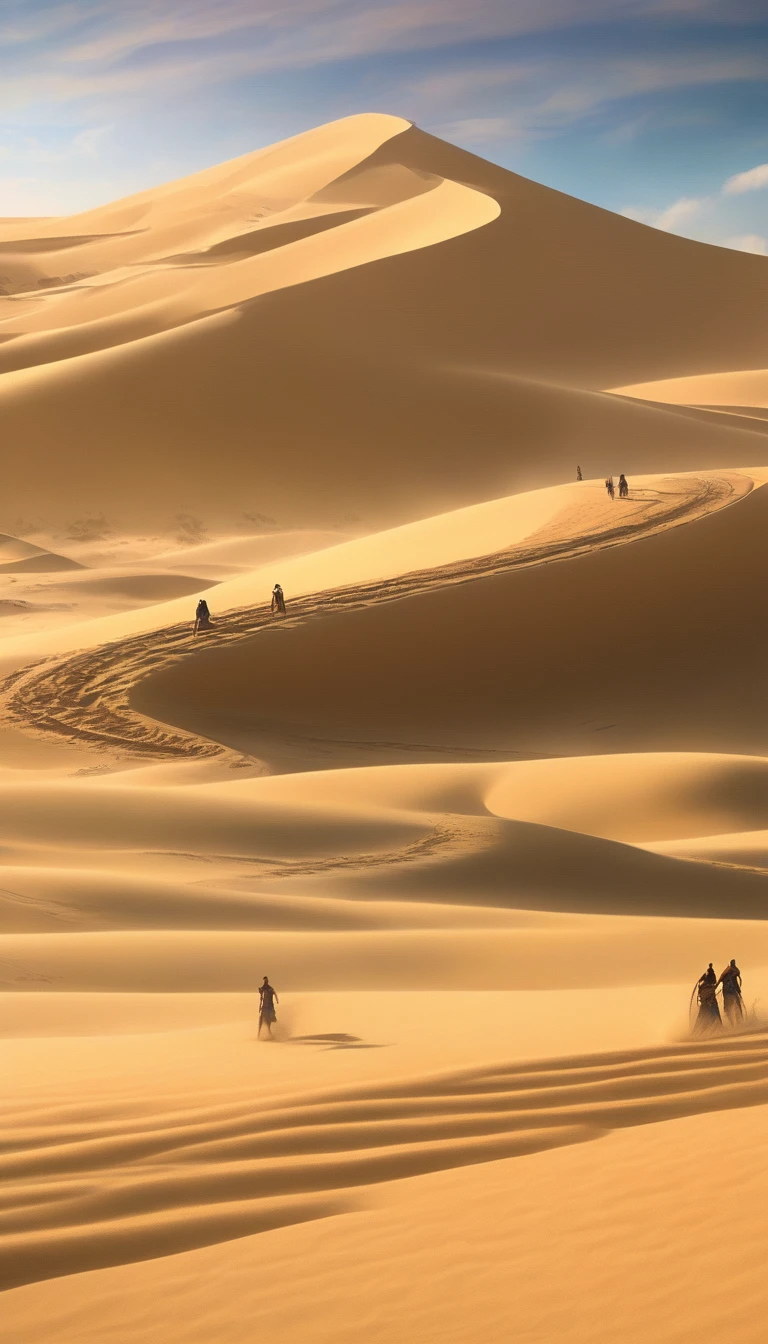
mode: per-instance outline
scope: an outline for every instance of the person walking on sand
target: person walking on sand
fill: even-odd
[[[717,978],[713,968],[713,964],[709,963],[708,968],[698,981],[695,991],[698,1005],[698,1013],[693,1029],[693,1035],[705,1035],[720,1029],[722,1025],[722,1021],[716,996]]]
[[[196,636],[198,632],[210,630],[212,626],[209,609],[206,600],[201,598],[197,605],[193,632]]]
[[[577,465],[576,476],[577,481],[582,481],[583,479],[582,470],[580,466],[581,465]]]
[[[614,500],[614,496],[615,492],[614,483],[611,475],[605,482],[607,493],[611,500]]]
[[[621,472],[619,479],[619,492],[620,498],[628,498],[628,483],[624,474]]]
[[[271,612],[286,615],[286,608],[284,594],[280,584],[276,583],[272,591],[271,606]]]
[[[741,984],[741,973],[733,958],[722,973],[717,983],[722,985],[723,999],[723,1006],[729,1025],[737,1026],[744,1020],[744,1013]]]
[[[265,974],[262,984],[259,989],[260,1008],[257,1038],[261,1036],[262,1027],[266,1025],[270,1039],[272,1036],[272,1024],[276,1021],[275,1004],[279,1002],[276,991],[270,984]]]

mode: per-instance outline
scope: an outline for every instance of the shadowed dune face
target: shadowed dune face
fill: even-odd
[[[323,616],[311,623],[269,631],[234,649],[212,647],[194,660],[162,670],[134,693],[134,703],[146,713],[232,743],[247,740],[258,755],[280,750],[281,732],[299,759],[316,760],[319,743],[339,751],[388,749],[408,754],[437,748],[460,760],[462,752],[538,755],[646,750],[766,752],[768,730],[764,694],[768,649],[764,624],[755,620],[755,601],[766,581],[764,537],[768,518],[768,492],[762,487],[734,507],[633,544],[455,586],[441,586],[401,600]]]

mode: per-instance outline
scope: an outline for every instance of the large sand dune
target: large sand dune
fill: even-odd
[[[768,273],[762,259],[679,240],[553,192],[435,140],[396,117],[351,118],[175,184],[66,222],[4,227],[3,267],[22,267],[21,287],[0,301],[0,434],[24,450],[7,478],[18,508],[62,520],[93,508],[122,523],[163,526],[181,509],[233,527],[240,507],[274,516],[283,527],[337,525],[353,514],[367,529],[574,476],[576,461],[592,476],[615,470],[615,444],[628,472],[725,466],[762,460],[755,421],[736,432],[716,419],[695,431],[677,416],[607,396],[598,389],[643,379],[761,364]]]
[[[0,220],[0,432],[8,452],[0,544],[0,816],[0,1066],[4,1075],[0,1260],[4,1332],[14,1344],[238,1344],[264,1332],[288,1342],[587,1340],[672,1343],[709,1330],[762,1340],[762,1143],[768,1094],[764,1006],[768,988],[768,647],[760,603],[766,582],[765,260],[665,235],[559,194],[441,143],[397,117],[362,116],[335,123],[181,181],[68,219]],[[743,1029],[692,1039],[688,1000],[701,970],[734,957],[745,972]],[[280,994],[275,1041],[257,1040],[256,985],[267,971]],[[191,620],[201,593],[213,612],[213,629],[196,637]],[[602,478],[628,472],[629,499],[608,499]],[[289,599],[284,619],[268,609],[276,579]]]
[[[319,612],[315,620],[288,624],[232,646],[214,643],[194,660],[171,664],[139,688],[133,700],[145,712],[231,743],[247,741],[258,754],[311,761],[324,752],[341,758],[384,750],[406,758],[420,752],[525,755],[640,750],[766,751],[765,679],[768,651],[763,624],[755,619],[755,597],[766,581],[764,537],[768,515],[768,494],[762,487],[734,506],[645,538],[641,543],[592,550],[551,564],[501,568],[472,583],[438,581],[399,601],[360,600]]]

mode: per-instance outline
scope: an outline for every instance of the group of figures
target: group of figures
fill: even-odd
[[[723,1009],[729,1026],[738,1027],[745,1019],[742,991],[741,973],[733,958],[718,979],[711,962],[698,981],[694,991],[699,1010],[693,1027],[694,1035],[705,1035],[722,1029],[723,1023],[717,994],[718,988],[722,988],[722,999]]]
[[[211,630],[213,625],[209,608],[206,600],[201,598],[197,604],[193,631],[194,635]],[[277,582],[272,590],[271,599],[271,610],[272,614],[286,615],[286,604],[282,586]]]
[[[625,475],[621,473],[619,478],[618,487],[620,498],[628,498],[629,488]],[[613,477],[609,476],[605,482],[606,491],[610,499],[614,501],[615,495],[615,487]]]
[[[629,488],[625,475],[621,472],[618,485],[620,498],[628,498]],[[605,488],[611,500],[615,499],[615,487],[612,475],[605,479]],[[580,483],[583,479],[581,466],[577,464],[576,473],[576,478]]]

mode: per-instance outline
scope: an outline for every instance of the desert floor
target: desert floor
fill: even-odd
[[[0,221],[0,432],[21,447],[10,468],[0,548],[0,1066],[2,1073],[0,1288],[8,1344],[244,1344],[264,1332],[279,1343],[681,1341],[724,1330],[748,1344],[764,1339],[768,1086],[768,638],[762,610],[768,564],[768,374],[759,368],[768,262],[658,234],[484,164],[392,117],[358,117],[75,220]],[[744,974],[745,1023],[704,1039],[690,1034],[690,992],[710,960],[719,972],[735,956]],[[280,995],[275,1040],[258,1039],[258,984],[266,973]],[[625,469],[630,497],[609,499],[602,480]],[[212,629],[192,633],[199,597],[211,605]],[[274,581],[286,590],[286,616],[269,612]]]

